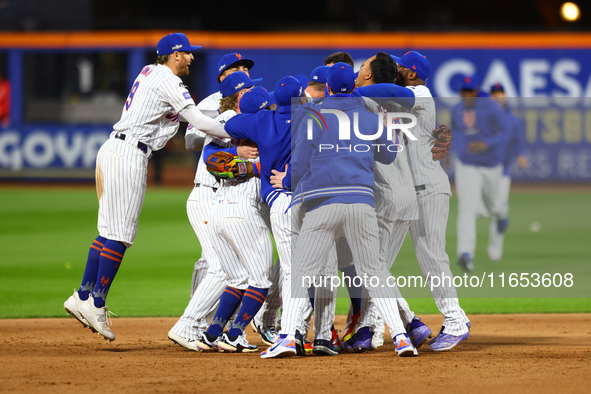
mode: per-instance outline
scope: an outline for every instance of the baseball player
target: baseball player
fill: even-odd
[[[219,184],[215,178],[207,171],[203,155],[201,155],[198,164],[194,181],[195,186],[192,190],[187,201],[187,213],[191,224],[198,238],[201,248],[201,256],[195,264],[193,273],[190,293],[192,299],[197,288],[204,280],[206,281],[195,301],[189,303],[180,319],[169,332],[168,337],[174,342],[191,350],[196,350],[194,342],[202,332],[206,330],[217,306],[221,294],[212,289],[223,289],[226,284],[226,280],[219,264],[215,263],[213,269],[209,271],[209,261],[217,257],[210,256],[212,248],[207,229],[209,214]],[[226,77],[237,71],[242,71],[249,77],[249,70],[254,66],[254,62],[238,53],[230,53],[223,56],[218,63],[216,70],[218,74],[217,80],[220,84]],[[223,145],[223,141],[204,134],[189,123],[185,137],[187,150],[201,151],[203,146],[215,140],[218,145]],[[198,109],[219,114],[223,94],[218,90],[204,99],[197,105]],[[258,157],[258,150],[250,145],[228,146],[227,151],[246,159],[253,159]],[[201,314],[203,305],[210,305],[209,309],[199,320],[194,317]],[[225,122],[226,113],[218,122]]]
[[[307,132],[305,126],[294,131],[292,181],[296,187],[292,203],[294,218],[301,219],[301,226],[295,239],[293,262],[293,296],[284,300],[284,314],[280,339],[271,347],[261,354],[262,358],[283,357],[297,355],[295,337],[302,309],[308,301],[307,290],[310,285],[299,281],[303,278],[320,274],[327,255],[338,237],[345,236],[359,273],[385,282],[390,273],[379,264],[377,251],[379,247],[377,222],[373,205],[373,172],[374,160],[380,160],[390,164],[396,156],[396,151],[372,149],[368,151],[339,154],[322,152],[319,146],[339,144],[337,131],[330,134],[329,130],[339,130],[338,118],[326,116],[326,130],[321,133],[319,127],[314,126],[313,140],[306,140]],[[365,110],[358,100],[350,94],[354,87],[354,73],[352,67],[344,63],[337,63],[330,68],[327,78],[330,97],[326,98],[316,109],[338,109],[346,114],[352,128],[354,115],[358,122],[360,130],[374,130],[380,121],[378,116]],[[396,301],[388,287],[372,286],[366,288],[385,318],[393,335],[398,356],[409,356],[418,354],[407,335],[399,316]],[[363,141],[356,135],[351,137],[351,143]],[[331,349],[330,341],[317,344]]]
[[[201,246],[202,254],[199,260],[195,263],[191,286],[191,296],[206,274],[207,270],[207,255],[210,249],[210,242],[207,235],[206,222],[215,190],[219,186],[213,176],[207,172],[203,157],[200,157],[194,181],[195,186],[187,201],[187,212],[189,219]],[[236,71],[243,71],[247,76],[254,65],[254,61],[248,59],[237,53],[230,53],[223,56],[217,64],[217,80],[220,84],[227,76]],[[187,150],[200,151],[211,139],[191,125],[187,129],[185,137]],[[218,90],[202,100],[196,107],[201,110],[208,110],[219,111],[222,94]],[[255,147],[243,146],[234,147],[238,156],[249,159],[257,157],[258,153]]]
[[[480,214],[482,201],[493,220],[501,220],[503,208],[499,198],[506,144],[511,140],[514,122],[508,118],[499,105],[488,97],[478,97],[478,84],[475,76],[464,76],[460,92],[462,100],[452,108],[451,126],[454,133],[451,150],[456,154],[455,167],[455,182],[458,199],[457,240],[457,253],[460,266],[470,272],[474,267],[473,259],[476,247],[476,218]]]
[[[412,175],[419,211],[418,220],[410,222],[410,232],[418,263],[425,278],[430,278],[434,275],[444,275],[452,278],[448,257],[445,251],[445,237],[451,192],[449,179],[438,161],[433,160],[433,153],[435,122],[435,103],[425,83],[430,74],[431,67],[426,57],[415,51],[409,51],[401,57],[393,57],[397,64],[399,76],[396,84],[379,84],[358,88],[361,95],[369,97],[403,97],[406,103],[408,98],[414,100],[413,109],[421,109],[417,118],[417,125],[410,129],[417,139],[408,141],[406,145],[408,162]],[[469,336],[470,323],[459,303],[456,290],[453,286],[433,286],[432,294],[436,304],[444,319],[442,327],[438,335],[429,342],[431,350],[440,351],[450,350]]]
[[[111,341],[116,337],[110,326],[106,298],[127,249],[133,245],[147,184],[148,159],[153,151],[163,148],[168,140],[174,136],[178,129],[180,116],[192,118],[199,126],[214,127],[215,122],[197,110],[191,97],[180,77],[189,74],[189,66],[194,58],[191,52],[201,47],[191,45],[183,33],[173,33],[164,37],[157,43],[157,63],[144,67],[134,82],[128,97],[123,107],[121,119],[114,126],[110,137],[98,151],[96,167],[96,184],[99,203],[98,226],[99,235],[92,243],[81,285],[64,304],[65,310],[94,331]]]
[[[412,222],[418,219],[418,207],[406,150],[402,149],[398,154],[397,160],[387,165],[377,162],[374,169],[375,178],[374,189],[375,206],[380,230],[380,261],[390,269],[394,262]],[[350,324],[345,336],[346,342],[342,345],[345,349],[359,351],[375,349],[383,344],[384,321],[379,317],[371,299],[364,298],[360,314],[357,321],[357,332],[352,331],[356,324]],[[366,60],[361,66],[356,81],[356,87],[370,86],[379,83],[392,83],[398,76],[396,64],[390,55],[380,52]],[[398,287],[393,287],[396,291],[400,314],[414,347],[419,348],[431,333],[427,326],[411,311],[409,305],[400,293]],[[365,98],[366,108],[375,113],[382,113],[388,110],[369,98]],[[401,106],[390,101],[391,111],[402,112]],[[401,130],[397,129],[397,137],[402,140]],[[354,334],[347,338],[347,332]]]
[[[207,329],[225,288],[228,284],[228,276],[222,267],[220,253],[214,246],[210,234],[206,234],[209,249],[208,254],[210,258],[207,273],[196,289],[182,316],[170,330],[168,336],[171,340],[182,346],[191,350],[203,350],[203,345],[200,349],[196,345],[203,333]],[[220,85],[220,91],[222,95],[220,102],[220,109],[221,113],[216,119],[221,125],[229,119],[236,114],[242,94],[249,88],[260,82],[261,79],[251,80],[244,72],[236,71],[223,79]],[[239,148],[228,139],[223,140],[213,137],[207,136],[208,148],[216,147],[215,151],[224,150],[233,155],[239,155]],[[211,232],[211,212],[215,204],[207,210],[206,230]],[[206,168],[206,162],[202,161],[203,165],[202,170],[213,178]],[[201,156],[205,159],[209,156],[205,153]],[[213,204],[217,198],[215,193]]]
[[[246,180],[226,179],[216,193],[215,201],[207,226],[214,251],[219,257],[222,269],[228,279],[228,283],[220,299],[220,303],[212,322],[208,328],[196,341],[197,349],[210,350],[215,347],[231,352],[250,352],[258,350],[257,346],[249,344],[243,336],[244,330],[265,301],[268,291],[271,286],[271,272],[273,265],[273,248],[268,225],[268,207],[262,203],[260,196],[260,178],[252,177]],[[224,89],[229,88],[229,92],[239,97],[249,89],[245,74],[239,71],[231,75],[222,82]],[[224,327],[240,305],[236,320],[227,332],[223,332]],[[212,152],[209,144],[204,150],[204,155],[209,157]],[[237,112],[227,111],[232,113],[227,119],[231,118]],[[260,105],[260,109],[267,107],[265,103]],[[269,102],[271,97],[267,96],[264,101]]]
[[[269,207],[272,232],[281,264],[282,282],[282,298],[283,306],[291,297],[291,247],[292,237],[291,214],[291,192],[287,190],[275,190],[270,183],[273,168],[285,168],[291,157],[291,112],[292,98],[301,100],[305,86],[301,81],[292,76],[287,76],[277,81],[274,92],[274,100],[279,108],[274,111],[261,111],[254,114],[240,114],[230,119],[223,127],[217,126],[201,130],[207,133],[219,137],[230,137],[249,140],[255,142],[259,149],[261,168],[261,196]],[[284,329],[283,321],[281,334]]]
[[[510,185],[511,185],[510,169],[514,162],[522,170],[527,167],[528,161],[525,155],[525,147],[526,143],[523,122],[513,114],[507,103],[506,93],[502,84],[496,83],[491,87],[490,94],[491,99],[497,102],[506,114],[507,127],[510,127],[509,122],[511,120],[515,123],[512,129],[512,136],[505,149],[506,157],[503,163],[503,173],[501,177],[499,195],[500,200],[496,205],[500,207],[499,218],[491,218],[489,228],[489,241],[487,249],[488,255],[491,260],[496,261],[501,260],[503,255],[504,237],[508,226]]]

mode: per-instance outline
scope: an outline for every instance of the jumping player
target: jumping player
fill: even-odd
[[[65,310],[94,331],[111,341],[115,339],[115,334],[110,328],[106,298],[127,249],[133,245],[147,184],[148,160],[152,152],[163,148],[168,140],[174,136],[179,126],[179,116],[185,114],[194,119],[196,124],[213,127],[215,122],[195,109],[194,101],[180,78],[189,74],[189,66],[194,58],[191,52],[201,47],[190,45],[188,38],[183,33],[173,33],[164,37],[158,42],[156,63],[144,67],[134,82],[128,97],[123,107],[121,119],[114,126],[111,135],[98,152],[96,164],[96,186],[99,203],[98,226],[99,235],[91,245],[81,285],[64,304]]]

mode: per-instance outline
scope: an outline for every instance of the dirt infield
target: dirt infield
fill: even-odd
[[[374,352],[362,354],[345,354],[334,357],[307,356],[276,360],[261,360],[258,354],[199,353],[185,350],[167,339],[167,333],[177,318],[115,318],[113,327],[119,337],[112,344],[83,328],[73,318],[45,319],[0,320],[0,390],[22,392],[80,392],[84,391],[129,392],[199,392],[203,393],[232,392],[282,392],[291,393],[314,392],[482,392],[589,392],[588,380],[591,372],[591,314],[533,314],[529,315],[471,315],[473,326],[470,339],[448,353],[430,352],[425,344],[421,349],[419,358],[396,358],[391,342]],[[441,325],[441,316],[427,315],[422,318],[434,331]],[[247,334],[252,343],[261,344],[249,328]],[[345,319],[339,315],[336,325],[342,327]]]

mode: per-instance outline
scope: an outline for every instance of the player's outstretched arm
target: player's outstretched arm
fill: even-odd
[[[194,105],[189,105],[180,111],[180,116],[199,130],[207,134],[220,138],[229,138],[230,136],[224,129],[224,125],[219,123],[215,120],[205,115]]]

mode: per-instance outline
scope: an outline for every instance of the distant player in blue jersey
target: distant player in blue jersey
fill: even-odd
[[[505,112],[507,121],[512,120],[514,125],[511,129],[511,137],[505,149],[505,159],[503,163],[503,172],[500,182],[499,200],[498,204],[500,208],[499,217],[495,217],[491,218],[489,228],[489,241],[487,250],[489,258],[494,261],[502,260],[505,233],[508,225],[509,213],[509,197],[511,181],[510,172],[511,167],[515,164],[521,169],[527,167],[528,161],[525,155],[525,133],[523,121],[514,115],[508,105],[505,90],[502,84],[496,83],[491,87],[490,94],[491,99],[497,102]]]
[[[504,169],[505,149],[511,138],[514,121],[508,118],[499,105],[488,97],[479,97],[479,87],[475,76],[464,76],[460,92],[462,100],[452,108],[450,126],[453,131],[452,150],[456,157],[455,164],[455,183],[458,200],[457,239],[457,255],[460,266],[470,272],[474,267],[473,261],[476,248],[476,219],[481,210],[481,200],[494,221],[502,218],[502,208],[499,202],[500,184]]]

